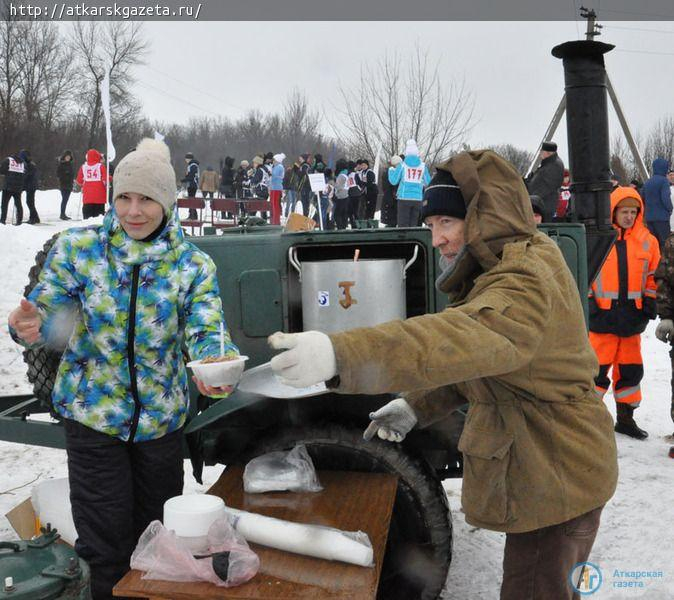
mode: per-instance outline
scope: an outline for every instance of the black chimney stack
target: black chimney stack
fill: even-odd
[[[606,74],[603,55],[613,49],[613,45],[595,41],[584,40],[567,42],[552,48],[552,55],[563,60],[565,81],[567,134],[569,150],[569,167],[573,180],[571,190],[574,201],[573,211],[577,221],[585,224],[587,237],[588,276],[590,284],[597,274],[616,237],[616,232],[612,225],[612,216],[610,210],[610,194],[612,185],[609,179],[610,166]]]

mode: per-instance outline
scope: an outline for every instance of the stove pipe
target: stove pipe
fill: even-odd
[[[574,220],[586,226],[589,283],[595,278],[616,237],[616,231],[611,224],[610,195],[612,185],[609,179],[610,169],[606,74],[603,55],[613,49],[613,45],[595,41],[584,40],[567,42],[552,48],[553,57],[562,58],[565,78],[566,114],[569,160],[569,167],[573,182],[571,186]]]

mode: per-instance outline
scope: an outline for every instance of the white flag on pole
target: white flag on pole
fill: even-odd
[[[378,183],[380,165],[383,146],[381,142],[380,141],[375,159],[374,165],[375,183]]]
[[[157,141],[164,141],[165,137],[164,135],[155,130],[154,133],[154,139]]]
[[[112,139],[111,126],[110,101],[110,84],[109,71],[107,71],[103,80],[102,80],[100,89],[102,106],[105,119],[106,129],[106,136],[107,146],[106,157],[108,163],[114,161],[116,154]]]

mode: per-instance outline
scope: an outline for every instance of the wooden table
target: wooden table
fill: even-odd
[[[292,493],[288,492],[257,494],[247,494],[243,492],[241,467],[229,467],[207,493],[221,496],[229,506],[281,519],[333,527],[348,531],[362,530],[368,534],[374,549],[375,567],[368,568],[302,556],[250,544],[261,560],[260,571],[252,580],[241,586],[230,588],[219,587],[209,583],[184,583],[143,580],[139,571],[130,571],[114,588],[114,595],[154,600],[273,599],[306,599],[341,598],[351,600],[375,599],[384,554],[397,483],[396,477],[389,474],[319,471],[319,479],[325,490],[317,493]]]

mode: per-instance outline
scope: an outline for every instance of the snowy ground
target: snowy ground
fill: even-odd
[[[642,337],[646,374],[643,384],[644,402],[637,412],[637,422],[651,434],[645,443],[618,436],[620,478],[617,493],[604,510],[602,525],[590,559],[602,570],[604,582],[592,598],[611,600],[632,598],[662,600],[674,598],[674,544],[671,539],[674,523],[674,460],[666,456],[670,444],[663,438],[674,429],[669,417],[670,389],[669,385],[670,365],[666,347],[655,339],[653,323]],[[452,566],[447,584],[447,598],[479,599],[492,600],[498,597],[504,535],[467,526],[460,510],[460,479],[445,482],[454,522],[454,548]],[[60,195],[55,191],[37,193],[37,205],[43,224],[39,226],[0,226],[0,278],[3,288],[0,298],[0,319],[4,322],[6,316],[18,303],[36,252],[49,237],[65,228],[84,224],[58,221]],[[0,540],[12,539],[14,535],[3,514],[31,494],[29,482],[36,480],[66,476],[64,451],[0,442]],[[0,329],[0,394],[31,393],[20,350],[9,337],[3,325]],[[192,480],[190,466],[186,464],[186,487],[191,491],[203,491],[218,478],[220,467],[206,469],[204,487]],[[661,577],[635,579],[615,572],[663,572]],[[68,212],[73,218],[78,214],[79,194],[72,195]],[[612,411],[612,399],[606,398]],[[633,587],[639,581],[644,587]]]

